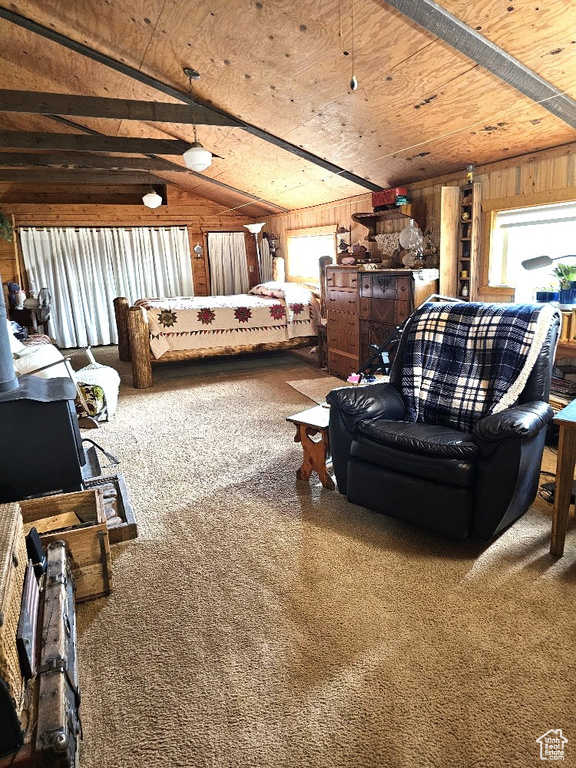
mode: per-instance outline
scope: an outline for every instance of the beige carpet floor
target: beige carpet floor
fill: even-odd
[[[541,766],[537,737],[559,727],[568,740],[565,765],[576,764],[575,625],[576,531],[571,524],[564,558],[549,557],[550,506],[539,498],[530,512],[488,548],[473,542],[455,543],[347,503],[338,493],[294,478],[302,453],[285,418],[310,403],[286,382],[324,376],[305,356],[286,353],[156,367],[154,389],[132,390],[129,364],[117,365],[123,380],[117,417],[89,436],[120,456],[141,531],[139,539],[113,547],[114,594],[79,607],[79,645],[84,735],[80,768],[445,768],[484,768]],[[95,351],[102,363],[114,361],[114,348]]]

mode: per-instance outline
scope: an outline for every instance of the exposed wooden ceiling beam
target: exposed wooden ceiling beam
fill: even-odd
[[[166,171],[184,172],[186,175],[194,177],[222,189],[244,197],[248,201],[246,205],[253,203],[261,204],[267,207],[271,212],[278,213],[283,213],[288,211],[288,209],[259,197],[226,184],[218,180],[207,177],[186,168],[168,159],[156,157],[153,153],[147,153],[147,157],[153,160],[156,160],[164,164]],[[67,125],[85,133],[96,136],[104,135],[95,130],[82,125],[67,118],[55,115],[48,115],[51,120]]]
[[[102,155],[89,155],[70,153],[18,153],[0,152],[0,167],[25,168],[37,167],[63,169],[114,169],[128,171],[153,171],[188,172],[187,168],[160,158],[150,158],[126,156],[114,157]]]
[[[326,170],[371,191],[380,191],[381,187],[358,176],[334,164],[255,126],[249,124],[224,111],[206,104],[198,99],[191,99],[190,95],[130,66],[55,31],[8,9],[0,7],[0,17],[45,38],[98,62],[148,86],[188,104],[193,102],[202,106],[206,109],[234,121],[233,124],[262,139]]]
[[[89,135],[8,131],[0,131],[0,146],[7,148],[18,148],[75,151],[110,152],[134,154],[180,155],[189,148],[189,144],[181,140],[163,139],[146,139],[126,137],[115,137],[100,135]]]
[[[392,6],[419,25],[461,52],[478,64],[562,120],[573,128],[576,128],[576,101],[545,80],[500,48],[476,32],[432,0],[380,0],[381,4]]]
[[[194,105],[153,102],[38,92],[6,90],[0,88],[0,111],[50,115],[51,114],[153,122],[231,126],[237,122],[223,113],[218,113],[199,104]]]
[[[110,185],[133,185],[138,184],[147,185],[151,183],[155,185],[165,185],[165,181],[153,175],[149,177],[148,173],[128,172],[121,171],[115,172],[105,171],[99,172],[95,171],[89,172],[78,170],[48,170],[44,171],[34,170],[12,170],[0,169],[0,182],[49,184]]]

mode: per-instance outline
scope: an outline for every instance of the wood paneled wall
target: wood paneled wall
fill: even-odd
[[[481,185],[481,198],[486,208],[496,202],[501,209],[543,204],[567,200],[576,200],[576,143],[561,147],[475,168],[475,178]],[[368,230],[351,220],[352,213],[372,210],[370,193],[331,204],[306,208],[286,214],[280,214],[268,218],[264,229],[277,235],[279,239],[279,255],[287,256],[286,231],[328,225],[352,227],[352,242],[368,245],[364,240]],[[440,177],[408,186],[414,217],[422,228],[433,217],[437,233],[439,228],[442,187],[465,184],[465,169],[462,173]],[[481,246],[484,260],[488,258],[489,235],[489,217],[484,215],[481,234]],[[502,294],[482,292],[482,301],[502,301]],[[480,263],[478,272],[482,274],[484,265]]]
[[[241,230],[250,218],[198,196],[169,187],[168,204],[152,211],[141,205],[111,205],[2,202],[2,185],[0,185],[0,209],[7,215],[14,215],[16,226],[154,226],[187,225],[192,246],[198,242],[204,246],[203,259],[192,258],[196,294],[203,295],[209,293],[205,234],[212,230]],[[576,143],[476,168],[475,180],[480,182],[484,210],[520,207],[564,200],[576,200]],[[351,226],[351,242],[368,245],[364,239],[367,233],[365,228],[351,219],[352,213],[372,210],[370,192],[331,204],[311,207],[265,219],[265,228],[279,237],[279,255],[286,257],[286,231],[319,226]],[[422,228],[433,216],[437,230],[440,223],[441,186],[459,185],[465,182],[464,170],[460,173],[408,185],[414,217]],[[0,272],[3,282],[24,280],[24,276],[19,275],[14,244],[0,240]],[[254,238],[246,235],[251,285],[257,282],[258,277]],[[484,260],[487,260],[489,239],[489,215],[483,218],[481,237]],[[502,294],[483,291],[481,298],[488,301],[502,300]],[[11,185],[10,193],[13,200],[15,190]]]
[[[209,292],[209,278],[206,239],[208,231],[241,231],[245,232],[251,285],[256,284],[258,277],[258,268],[253,235],[248,234],[243,225],[253,219],[211,201],[193,194],[169,188],[167,205],[151,210],[142,205],[86,204],[64,204],[56,202],[2,202],[2,185],[0,185],[0,208],[5,215],[12,217],[16,226],[94,227],[105,226],[129,227],[136,226],[187,226],[191,248],[199,242],[203,247],[203,253],[200,259],[191,251],[195,293],[206,296]],[[14,281],[27,286],[26,276],[22,274],[21,259],[16,259],[17,239],[12,243],[0,239],[0,273],[3,283]],[[30,190],[23,189],[22,197],[29,200]],[[11,184],[10,198],[14,200],[15,192]]]

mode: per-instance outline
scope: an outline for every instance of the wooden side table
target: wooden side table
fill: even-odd
[[[565,537],[573,484],[575,466],[576,462],[576,400],[570,403],[555,415],[554,421],[559,424],[559,438],[557,459],[556,484],[554,499],[551,546],[550,551],[552,555],[563,556]]]
[[[312,471],[316,471],[324,487],[332,490],[336,487],[328,472],[326,464],[329,454],[329,439],[328,435],[329,413],[329,408],[319,405],[287,417],[287,421],[295,424],[297,431],[293,441],[302,443],[303,453],[303,462],[296,474],[298,479],[306,480],[310,478]]]

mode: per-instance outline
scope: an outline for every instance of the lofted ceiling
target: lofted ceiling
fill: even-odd
[[[0,42],[2,49],[0,107],[0,185],[5,192],[24,185],[143,190],[150,183],[188,190],[254,217],[338,200],[379,188],[418,181],[462,170],[468,164],[479,165],[573,142],[576,135],[576,18],[571,1],[444,0],[440,5],[429,0],[329,0],[314,4],[300,0],[163,0],[18,0],[0,3]],[[186,170],[181,154],[193,140],[193,122],[197,122],[198,140],[218,157],[201,175]],[[194,67],[202,76],[191,85],[182,68]],[[358,89],[350,90],[351,74],[357,76]]]

